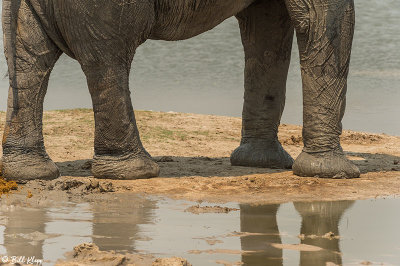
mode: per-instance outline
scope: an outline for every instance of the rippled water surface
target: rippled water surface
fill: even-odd
[[[241,115],[243,92],[243,53],[236,20],[231,18],[213,30],[190,40],[178,42],[148,41],[138,49],[131,76],[131,86],[135,109],[187,112],[237,116]],[[351,129],[400,135],[400,126],[398,114],[400,113],[400,48],[400,0],[356,0],[357,22],[349,83],[348,106],[344,122],[345,128]],[[45,105],[45,109],[60,109],[80,107],[92,107],[85,80],[78,64],[64,55],[57,65],[53,73]],[[295,45],[288,84],[287,106],[283,118],[284,123],[302,124],[301,84],[297,49]],[[7,77],[0,80],[0,111],[6,108],[7,86]],[[6,72],[6,66],[3,56],[0,56],[0,73],[4,76]]]
[[[377,200],[274,204],[257,206],[236,204],[218,205],[237,209],[229,213],[211,213],[195,214],[185,211],[189,207],[198,204],[193,202],[177,201],[161,198],[144,198],[127,194],[117,196],[113,195],[109,200],[84,203],[67,203],[48,208],[26,208],[10,206],[3,206],[0,216],[0,254],[32,256],[44,259],[46,265],[51,265],[67,251],[71,251],[73,246],[86,242],[93,242],[99,246],[101,250],[115,250],[122,253],[131,253],[138,252],[161,257],[182,256],[194,265],[234,265],[352,265],[400,265],[400,232],[398,228],[400,217],[398,210],[399,199],[381,199]],[[210,206],[215,204],[201,203],[201,206]]]

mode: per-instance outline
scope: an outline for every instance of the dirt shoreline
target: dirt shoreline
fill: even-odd
[[[73,251],[66,254],[67,259],[63,260],[61,259],[57,261],[56,266],[66,266],[89,265],[105,265],[110,266],[125,265],[146,266],[150,265],[155,266],[193,266],[186,259],[178,257],[166,258],[157,258],[157,259],[150,255],[146,254],[121,254],[114,251],[100,251],[98,246],[92,243],[84,243],[75,247],[74,247]]]
[[[113,192],[161,195],[173,198],[195,201],[255,203],[280,203],[292,201],[336,200],[351,200],[400,195],[400,138],[383,134],[372,134],[349,131],[345,131],[342,137],[343,147],[350,159],[358,165],[362,172],[361,178],[350,180],[339,180],[297,177],[287,170],[238,167],[231,166],[229,160],[230,153],[236,148],[240,141],[241,118],[206,115],[141,111],[136,112],[139,127],[144,146],[160,164],[161,170],[160,177],[147,180],[119,181],[111,180],[94,180],[90,173],[90,159],[93,154],[93,140],[94,124],[92,111],[84,109],[52,111],[44,113],[44,135],[48,153],[60,168],[62,177],[52,181],[32,181],[20,186],[18,194],[32,194],[32,199],[45,195],[45,191],[56,193],[66,192],[69,196],[96,193]],[[301,126],[281,125],[279,137],[286,150],[295,158],[302,150]],[[5,114],[0,112],[1,128],[4,126]]]

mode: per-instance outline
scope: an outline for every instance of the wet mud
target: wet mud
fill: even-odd
[[[96,257],[92,265],[115,265],[121,262],[130,263],[132,258],[147,265],[175,265],[167,263],[184,263],[179,265],[236,265],[257,265],[267,262],[271,265],[293,264],[308,265],[344,265],[342,253],[347,254],[346,263],[378,262],[387,265],[400,264],[397,254],[400,248],[393,239],[399,239],[393,221],[400,221],[396,216],[399,200],[380,200],[370,203],[354,200],[400,196],[400,138],[387,135],[345,131],[341,139],[347,155],[362,171],[361,178],[350,180],[338,180],[296,177],[291,171],[241,167],[231,167],[229,160],[230,153],[240,142],[240,119],[236,118],[174,113],[136,112],[144,145],[160,165],[161,176],[153,179],[125,181],[93,179],[90,171],[93,152],[93,114],[90,110],[46,111],[44,127],[45,141],[48,152],[60,169],[61,177],[51,181],[36,180],[19,183],[0,181],[0,236],[0,254],[16,254],[44,259],[44,265],[52,265],[57,261],[63,265],[90,264],[85,256]],[[302,150],[301,127],[282,124],[279,137],[286,150],[295,158]],[[360,221],[371,221],[370,226],[380,225],[384,230],[385,241],[379,241],[366,247],[367,239],[379,239],[378,229],[364,228]],[[383,251],[373,253],[382,247],[393,257],[382,257]],[[375,210],[377,219],[361,216]],[[364,229],[357,232],[351,221]],[[4,121],[4,113],[0,113],[0,118]],[[103,260],[109,259],[110,264],[105,264]]]
[[[54,265],[61,266],[84,265],[99,265],[114,266],[120,265],[122,266],[127,265],[148,266],[146,265],[159,266],[192,266],[186,259],[176,257],[170,258],[159,258],[155,259],[148,255],[126,254],[120,254],[113,251],[100,251],[99,247],[95,244],[91,243],[83,243],[73,248],[72,252],[66,254],[67,258],[66,260],[60,260]]]
[[[147,180],[119,181],[111,180],[93,180],[91,173],[91,158],[93,154],[93,140],[94,124],[92,110],[69,110],[45,112],[44,127],[45,143],[49,154],[59,167],[62,177],[53,181],[32,181],[20,185],[20,190],[30,190],[33,197],[53,191],[61,191],[68,192],[69,196],[93,193],[120,192],[151,194],[196,201],[258,203],[298,201],[311,201],[317,198],[322,200],[361,199],[400,194],[400,137],[349,131],[343,131],[342,144],[347,156],[362,170],[361,178],[350,180],[338,180],[296,177],[289,170],[237,167],[231,166],[229,157],[240,141],[241,120],[238,118],[191,114],[136,111],[138,123],[144,145],[161,167],[160,177]],[[301,127],[290,125],[281,125],[279,137],[285,148],[295,159],[302,149]],[[6,190],[11,188],[12,183],[6,183]],[[4,113],[0,113],[1,121],[4,121]]]

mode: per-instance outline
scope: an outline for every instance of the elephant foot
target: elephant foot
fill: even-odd
[[[146,153],[139,155],[111,156],[95,156],[93,161],[92,168],[92,173],[95,178],[106,179],[132,180],[137,179],[143,179],[155,177],[159,176],[160,169],[157,163],[154,162],[150,156]]]
[[[242,141],[241,145],[233,152],[230,159],[233,166],[240,166],[257,167],[279,169],[292,169],[293,159],[284,149],[278,140],[252,139],[248,139],[243,141]]]
[[[59,170],[55,163],[46,155],[35,153],[23,153],[25,154],[13,155],[3,155],[1,166],[1,173],[3,177],[7,180],[20,181],[27,181],[37,179],[50,180],[58,178],[60,174]]]
[[[360,171],[357,166],[353,164],[350,160],[348,160],[342,151],[331,151],[327,152],[315,153],[310,153],[302,152],[295,161],[293,167],[293,171],[295,175],[306,177],[317,177],[324,178],[343,179],[358,178],[360,175]]]

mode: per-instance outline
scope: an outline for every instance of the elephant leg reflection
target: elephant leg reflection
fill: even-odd
[[[293,203],[296,209],[302,217],[301,234],[304,235],[304,239],[300,243],[310,245],[321,247],[323,250],[316,252],[310,252],[302,251],[300,257],[300,265],[326,265],[327,262],[332,262],[338,265],[342,265],[342,259],[339,246],[339,239],[333,238],[324,238],[320,237],[330,232],[334,233],[337,237],[339,234],[339,224],[343,214],[355,202],[351,201],[339,201],[335,202],[324,202],[302,203]],[[315,236],[317,237],[310,238],[310,236]]]
[[[134,242],[139,232],[139,227],[138,225],[147,223],[155,206],[155,202],[139,198],[136,199],[121,197],[120,198],[94,203],[93,208],[94,217],[93,218],[93,242],[103,251],[113,250],[127,252],[134,252],[135,250]]]
[[[7,256],[17,256],[34,257],[37,259],[43,259],[43,247],[44,239],[39,235],[45,233],[46,211],[38,209],[28,209],[22,208],[5,214],[8,220],[4,233],[4,245],[7,251]]]
[[[271,247],[271,243],[281,243],[281,240],[277,223],[276,216],[279,205],[252,206],[248,205],[240,205],[240,216],[241,232],[253,233],[249,235],[241,237],[241,244],[243,252],[242,259],[243,265],[282,265],[283,262],[282,257],[282,250]],[[254,252],[250,252],[246,253],[246,251],[256,251]]]

